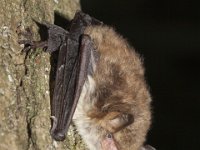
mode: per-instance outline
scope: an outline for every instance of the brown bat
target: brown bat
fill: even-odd
[[[81,12],[77,12],[71,23],[69,32],[55,25],[47,25],[49,34],[48,40],[39,45],[47,48],[49,52],[59,50],[58,63],[57,67],[55,85],[51,107],[53,123],[51,130],[51,134],[54,139],[60,141],[65,139],[65,135],[72,120],[74,121],[80,134],[90,150],[155,150],[150,146],[143,146],[148,131],[151,123],[151,107],[150,109],[151,97],[144,76],[144,70],[143,63],[138,53],[128,43],[123,37],[114,31],[114,29],[101,23],[101,22]],[[19,42],[25,44],[25,49],[38,47],[38,43],[29,40]]]

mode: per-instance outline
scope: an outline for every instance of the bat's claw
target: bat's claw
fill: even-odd
[[[22,52],[26,52],[32,49],[33,49],[34,45],[32,41],[30,40],[18,40],[18,44],[23,45],[24,49],[23,47]]]
[[[41,48],[44,50],[48,49],[47,48],[47,42],[45,41],[38,41],[24,40],[19,40],[18,42],[19,44],[23,44],[24,46],[24,47],[22,51],[25,52],[26,52],[32,49]]]
[[[18,37],[23,39],[24,40],[19,39],[18,42],[19,44],[23,44],[24,46],[23,50],[22,51],[22,52],[26,52],[32,49],[41,48],[44,50],[48,49],[47,48],[47,41],[34,41],[33,39],[33,35],[30,28],[26,28],[24,31],[20,29],[20,26],[19,26],[16,31],[16,32],[18,35]]]

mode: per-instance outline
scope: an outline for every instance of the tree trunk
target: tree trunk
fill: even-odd
[[[45,21],[53,23],[54,17],[54,12],[56,11],[62,14],[69,19],[73,17],[76,10],[80,8],[79,0],[1,0],[0,9],[0,150],[49,150],[60,149],[75,150],[79,149],[84,150],[84,145],[74,126],[71,126],[68,132],[68,138],[63,142],[56,142],[52,140],[49,131],[51,126],[50,123],[50,93],[49,89],[50,59],[50,55],[39,49],[35,51],[31,50],[29,54],[21,53],[22,48],[17,44],[18,38],[16,30],[19,25],[23,28],[30,27],[33,31],[35,40],[39,40],[38,29],[37,25],[35,24],[33,20],[40,22],[44,22]]]

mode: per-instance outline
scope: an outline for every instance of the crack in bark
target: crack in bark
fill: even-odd
[[[28,145],[26,149],[28,150],[32,148],[31,147],[32,145],[34,149],[37,149],[37,147],[33,139],[33,134],[31,124],[32,126],[32,119],[36,116],[35,111],[35,107],[32,109],[34,113],[33,114],[35,115],[31,115],[30,110],[29,108],[28,110],[28,107],[30,103],[30,98],[26,91],[27,85],[24,84],[24,83],[26,79],[25,79],[28,74],[28,68],[27,64],[26,64],[28,60],[27,60],[29,53],[27,53],[26,52],[24,61],[23,65],[24,67],[24,71],[23,75],[20,80],[21,80],[19,86],[18,84],[17,89],[20,89],[21,87],[21,92],[22,92],[26,101],[26,129],[28,138],[27,141]],[[17,95],[17,100],[18,102],[20,98],[21,100],[21,96],[19,95]]]

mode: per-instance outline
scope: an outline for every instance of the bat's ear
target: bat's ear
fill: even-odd
[[[131,124],[132,122],[133,124],[134,119],[133,115],[124,113],[116,112],[111,112],[107,114],[108,115],[104,117],[104,120],[106,121],[102,121],[101,126],[111,133],[114,133],[119,131],[125,127]]]
[[[99,53],[98,53],[96,48],[95,47],[94,43],[89,35],[84,34],[81,36],[81,40],[80,51],[88,51],[88,55],[90,56],[87,56],[89,60],[88,59],[89,63],[86,69],[87,70],[87,74],[92,75],[93,75],[94,71],[95,71],[96,65],[99,59]]]

